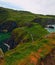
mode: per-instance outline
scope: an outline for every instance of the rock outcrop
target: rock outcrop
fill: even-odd
[[[47,25],[54,25],[55,23],[55,19],[53,18],[45,18],[37,17],[39,18],[35,18],[33,21],[33,22],[38,23],[44,27]]]
[[[15,28],[17,28],[17,25],[15,21],[9,20],[1,24],[0,25],[0,32],[6,32],[4,33],[9,32],[10,32]]]

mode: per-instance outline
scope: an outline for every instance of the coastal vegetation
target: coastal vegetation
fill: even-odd
[[[51,15],[49,15],[35,14],[30,12],[24,11],[20,11],[4,8],[0,7],[0,47],[2,50],[2,51],[0,54],[0,61],[1,59],[0,65],[40,65],[38,64],[42,62],[41,58],[42,59],[45,59],[48,54],[54,49],[55,49],[55,32],[51,33],[45,29],[46,25],[53,24],[55,24],[55,16]],[[4,55],[2,59],[1,57],[1,53],[2,53],[4,53]],[[8,47],[10,47],[9,49],[8,51]],[[41,65],[43,65],[42,63]]]

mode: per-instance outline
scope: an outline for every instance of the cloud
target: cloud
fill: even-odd
[[[37,13],[40,14],[38,13],[43,14],[55,14],[54,10],[55,12],[55,0],[0,0],[3,2],[14,5],[16,8],[17,6],[17,10],[19,6],[22,10],[30,11],[34,13]]]
[[[15,6],[15,5],[8,2],[5,2],[0,0],[0,7],[4,7],[13,9],[17,9],[21,10],[23,9],[19,6]]]

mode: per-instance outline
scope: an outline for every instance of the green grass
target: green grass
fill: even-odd
[[[22,59],[27,58],[25,57],[29,56],[29,54],[33,52],[37,52],[38,50],[38,49],[42,48],[44,44],[48,44],[49,46],[48,42],[50,42],[46,39],[43,39],[44,36],[48,34],[47,30],[46,30],[40,25],[36,23],[34,23],[34,20],[32,23],[32,19],[33,20],[36,18],[42,18],[41,22],[43,23],[43,21],[44,23],[46,18],[50,18],[50,19],[54,17],[52,16],[47,16],[36,14],[30,13],[32,12],[22,11],[18,11],[10,9],[5,8],[1,8],[0,6],[0,13],[1,11],[0,16],[0,24],[7,21],[8,23],[9,20],[12,21],[16,22],[18,26],[21,26],[17,28],[16,28],[12,31],[12,37],[13,37],[15,42],[19,43],[19,45],[17,45],[17,47],[12,50],[6,52],[5,55],[6,64],[4,65],[16,65],[14,64],[17,60],[20,61]],[[11,34],[11,33],[3,33],[5,34],[1,33],[0,36],[0,41],[4,41],[5,39],[10,38]],[[45,49],[40,55],[42,56],[40,57],[44,57],[44,53],[47,51]],[[30,27],[27,25],[24,24],[30,24],[31,26]]]
[[[14,62],[18,60],[20,61],[22,59],[26,58],[31,52],[36,52],[39,48],[42,48],[44,43],[47,43],[48,41],[47,40],[43,41],[42,39],[41,41],[38,41],[39,39],[41,39],[43,35],[43,36],[49,33],[43,28],[39,24],[33,24],[33,26],[32,27],[21,27],[21,28],[17,28],[13,30],[12,34],[15,35],[15,39],[16,41],[20,39],[26,41],[26,39],[29,39],[29,41],[28,42],[25,42],[23,44],[20,44],[21,42],[19,42],[19,45],[14,50],[9,51],[5,54],[6,56],[5,58],[6,58],[6,65],[14,65]],[[31,34],[33,35],[33,39],[34,39],[34,41],[32,41],[32,39],[31,39],[32,37],[31,37]],[[34,44],[31,43],[35,42]],[[38,41],[38,42],[35,42],[35,41]],[[13,53],[13,51],[15,52]],[[27,38],[25,39],[25,38]],[[29,32],[29,33],[28,33]],[[28,35],[28,36],[27,35]],[[25,40],[24,39],[25,39]],[[9,56],[8,56],[9,55]]]
[[[47,51],[47,46],[44,50],[44,44],[47,45],[49,45],[50,47],[54,47],[52,46],[50,46],[50,44],[48,39],[47,38],[47,43],[46,41],[45,43],[46,39],[43,39],[36,41],[33,43],[29,43],[19,44],[16,48],[5,53],[6,64],[4,65],[15,65],[15,62],[18,61],[18,62],[23,59],[27,58],[32,52],[34,53],[38,51],[40,49],[42,49],[42,52],[40,54],[41,58],[45,58],[45,56],[46,58],[45,53],[49,51],[48,49]],[[43,40],[44,40],[44,41],[43,42]]]
[[[29,22],[29,23],[33,21],[31,20],[34,20],[36,18],[41,18],[42,21],[40,22],[47,22],[44,20],[49,19],[55,19],[55,16],[47,15],[49,16],[46,15],[36,14],[26,11],[20,11],[9,9],[0,7],[0,13],[1,11],[0,16],[0,23],[5,22],[11,20],[11,21],[15,21],[16,22],[18,26],[24,26],[25,23]]]
[[[12,33],[0,33],[0,41],[2,41],[8,38],[10,38],[11,34]]]
[[[0,12],[1,10],[0,17],[0,23],[3,22],[5,22],[11,20],[16,22],[19,27],[19,25],[22,26],[27,22],[31,22],[36,16],[36,15],[30,12],[24,11],[18,11],[10,9],[0,7]]]
[[[38,50],[39,49],[43,47],[43,44],[47,44],[45,43],[42,41],[43,42],[38,41],[38,44],[36,41],[34,44],[30,43],[19,44],[14,50],[8,51],[6,54],[6,58],[5,56],[6,60],[6,65],[14,65],[14,61],[15,63],[18,59],[20,61],[21,60],[27,57],[28,57],[28,55],[32,52],[37,52]],[[42,55],[44,58],[44,54],[45,50],[40,54],[42,58]],[[12,51],[15,51],[13,54]]]
[[[23,27],[17,28],[12,31],[12,33],[16,42],[18,42],[19,39],[23,41],[21,42],[25,41],[23,42],[32,42],[42,38],[44,35],[48,34],[47,30],[46,30],[41,26],[38,24],[34,24],[30,27]]]

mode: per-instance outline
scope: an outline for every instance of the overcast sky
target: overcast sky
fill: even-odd
[[[0,0],[0,7],[4,7],[9,8],[20,10],[30,11],[37,14],[46,14],[55,15],[55,0]]]

